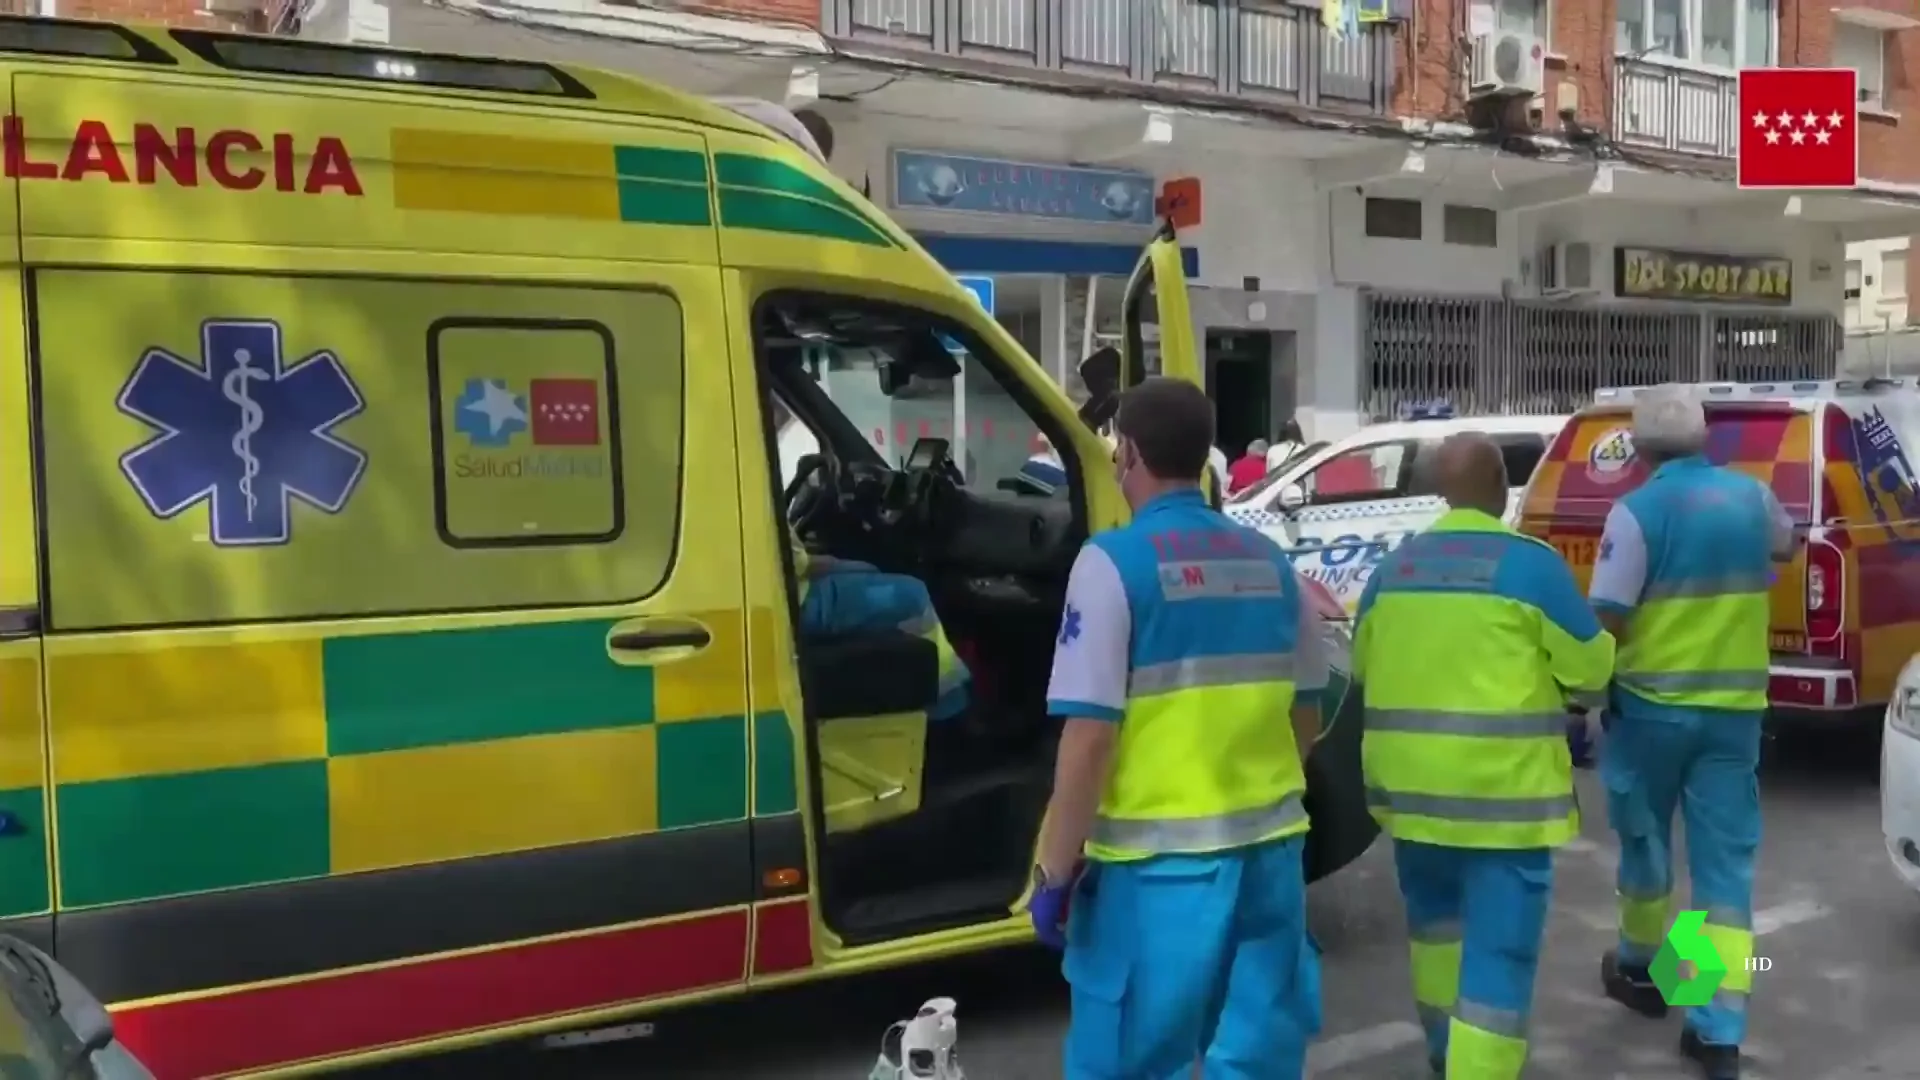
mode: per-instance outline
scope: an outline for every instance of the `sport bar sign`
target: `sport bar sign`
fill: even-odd
[[[1630,298],[1775,305],[1786,305],[1792,302],[1792,262],[1788,258],[1705,254],[1649,248],[1621,246],[1615,252],[1615,286],[1618,297]]]

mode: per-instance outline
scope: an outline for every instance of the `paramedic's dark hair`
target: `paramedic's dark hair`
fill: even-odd
[[[1180,379],[1152,376],[1122,395],[1115,419],[1116,433],[1133,443],[1145,468],[1162,480],[1198,481],[1208,466],[1215,432],[1213,403],[1199,387]]]

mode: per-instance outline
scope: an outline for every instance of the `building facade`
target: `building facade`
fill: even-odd
[[[1170,195],[1184,206],[1181,235],[1227,450],[1297,415],[1312,437],[1333,438],[1413,402],[1445,397],[1464,411],[1567,412],[1604,383],[1825,375],[1850,353],[1844,334],[1906,322],[1904,248],[1920,221],[1920,23],[1903,0],[1541,0],[717,0],[701,5],[567,0],[223,0],[36,0],[61,14],[210,20],[323,39],[554,60],[631,70],[705,94],[753,96],[816,109],[834,124],[833,168],[919,236],[935,256],[992,300],[996,315],[1071,390],[1076,360],[1113,337],[1123,277]],[[1847,193],[1739,191],[1733,181],[1736,69],[1751,65],[1852,66],[1861,72],[1862,187]],[[1002,423],[990,390],[962,376],[940,399],[895,405],[870,428],[883,446],[930,425],[1023,452],[1027,435]]]

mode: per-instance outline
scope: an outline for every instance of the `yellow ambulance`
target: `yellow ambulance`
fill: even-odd
[[[6,241],[0,351],[0,930],[42,942],[114,1012],[120,1037],[161,1079],[302,1072],[618,1020],[663,1005],[1006,944],[1024,939],[1023,895],[1051,771],[1044,688],[1069,565],[1086,536],[1125,517],[1103,443],[1033,360],[911,238],[797,146],[734,111],[625,76],[553,66],[215,33],[0,18]],[[957,343],[1059,449],[1072,480],[1065,498],[1023,499],[966,482],[932,441],[891,469],[802,368],[818,346],[865,350],[883,392],[954,374]],[[788,520],[818,546],[923,577],[975,673],[978,708],[954,747],[927,733],[937,674],[930,644],[906,634],[799,642]],[[1165,370],[1197,371],[1177,247],[1169,236],[1150,246],[1128,294],[1135,353],[1142,307],[1155,296]],[[771,419],[780,408],[812,427],[822,450],[802,476],[778,477]],[[1373,835],[1359,822],[1347,839],[1314,855],[1322,873],[1353,857]],[[1357,771],[1315,797],[1357,807]]]

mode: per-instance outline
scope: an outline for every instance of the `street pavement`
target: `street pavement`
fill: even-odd
[[[1746,1073],[1749,1080],[1920,1080],[1920,897],[1900,884],[1887,863],[1879,831],[1876,742],[1790,737],[1771,743],[1762,777],[1765,829],[1756,900],[1757,953],[1773,960],[1773,970],[1756,977]],[[873,1066],[883,1030],[934,996],[958,999],[959,1054],[969,1080],[1058,1080],[1066,1006],[1056,958],[1036,948],[869,976],[657,1016],[649,1039],[562,1051],[510,1048],[380,1069],[379,1080],[477,1076],[598,1079],[704,1077],[755,1080],[864,1080]],[[1641,1020],[1601,997],[1597,959],[1614,937],[1612,874],[1616,859],[1594,776],[1581,775],[1585,834],[1558,859],[1553,915],[1536,988],[1529,1078],[1576,1080],[1686,1080],[1676,1049],[1680,1020]],[[1423,1047],[1411,1006],[1401,909],[1384,840],[1359,862],[1311,891],[1311,925],[1324,951],[1325,1032],[1311,1051],[1309,1075],[1326,1080],[1428,1080]]]

